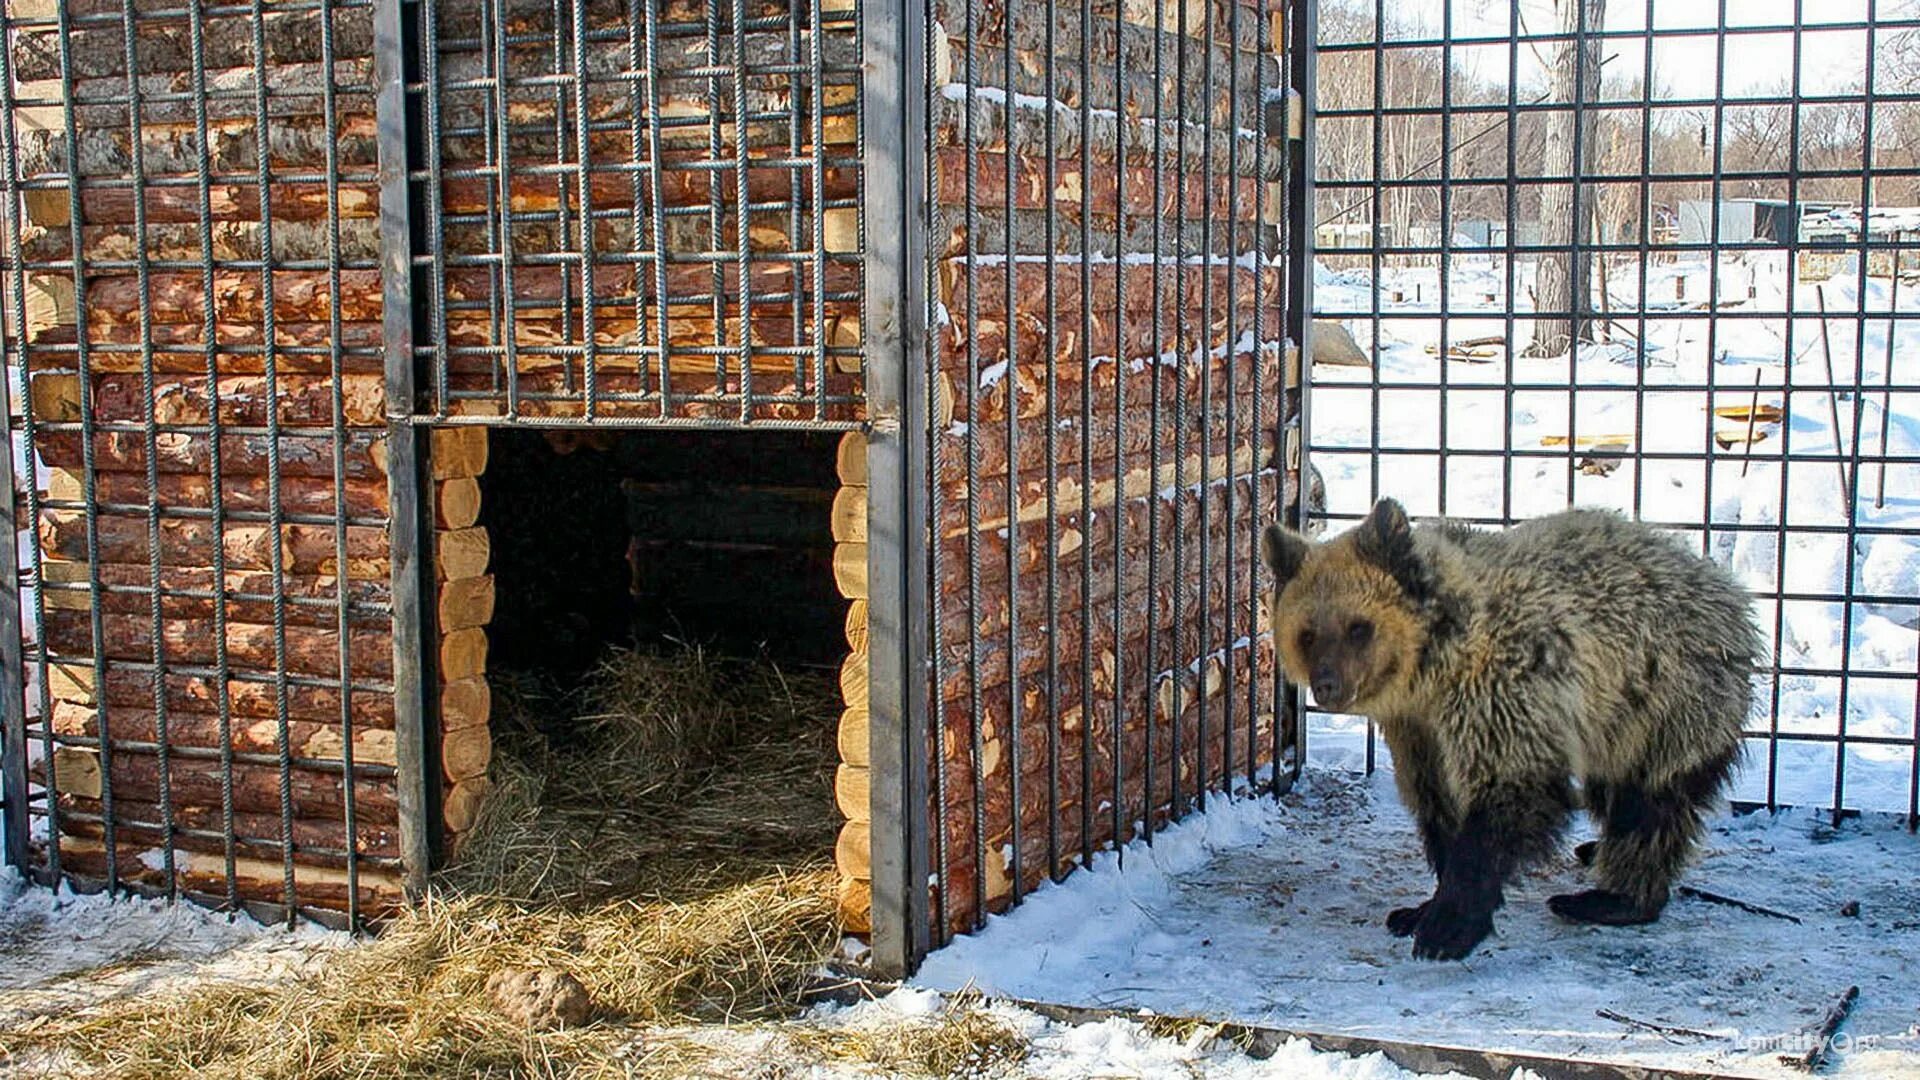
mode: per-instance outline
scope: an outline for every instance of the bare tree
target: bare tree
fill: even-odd
[[[1597,137],[1597,113],[1592,106],[1600,97],[1602,53],[1599,32],[1605,25],[1606,0],[1554,0],[1558,32],[1568,36],[1558,43],[1551,75],[1553,99],[1567,107],[1548,113],[1543,165],[1545,176],[1571,178],[1571,183],[1550,183],[1542,187],[1540,201],[1541,254],[1536,265],[1534,292],[1535,310],[1561,314],[1535,319],[1533,340],[1527,351],[1533,355],[1556,355],[1567,350],[1573,340],[1589,336],[1586,315],[1591,303],[1586,260],[1572,258],[1573,243],[1593,235],[1594,199],[1580,197],[1586,162]]]
[[[1323,120],[1318,130],[1317,167],[1322,175],[1348,179],[1377,176],[1387,182],[1372,196],[1348,190],[1325,194],[1316,213],[1317,225],[1361,226],[1369,230],[1372,243],[1395,246],[1429,242],[1424,234],[1439,222],[1439,196],[1435,189],[1398,183],[1410,179],[1438,180],[1443,148],[1438,110],[1446,73],[1438,50],[1381,49],[1332,51],[1320,59],[1317,98],[1320,109],[1331,111],[1369,108],[1377,104],[1391,110],[1377,118],[1357,117]],[[1371,5],[1333,2],[1320,10],[1320,36],[1323,41],[1379,41]],[[1433,110],[1429,112],[1401,111],[1406,107]]]

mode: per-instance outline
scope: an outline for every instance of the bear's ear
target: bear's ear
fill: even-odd
[[[1275,589],[1283,588],[1297,575],[1309,552],[1310,544],[1304,537],[1276,522],[1269,522],[1263,531],[1261,541],[1262,559],[1275,576]]]
[[[1356,529],[1355,548],[1361,556],[1387,572],[1416,603],[1423,602],[1430,597],[1432,590],[1431,575],[1415,551],[1412,529],[1403,507],[1393,498],[1380,499],[1363,523]]]

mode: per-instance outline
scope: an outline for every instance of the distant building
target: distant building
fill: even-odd
[[[1784,200],[1752,198],[1725,198],[1718,201],[1718,233],[1715,232],[1715,203],[1711,200],[1685,200],[1678,205],[1678,242],[1684,244],[1773,245],[1785,246],[1804,236],[1804,222],[1830,211],[1831,205],[1799,204],[1797,211],[1794,204]]]
[[[1317,225],[1315,231],[1315,244],[1323,252],[1353,251],[1360,252],[1371,250],[1375,245],[1384,248],[1428,249],[1438,250],[1440,246],[1440,230],[1434,224],[1413,224],[1401,230],[1391,223],[1334,222]]]
[[[1506,248],[1509,244],[1509,223],[1503,219],[1470,219],[1456,222],[1455,229],[1455,245],[1463,247]],[[1523,220],[1514,223],[1512,244],[1517,247],[1538,246],[1542,240],[1539,222]]]
[[[1862,225],[1861,207],[1848,206],[1823,210],[1817,215],[1810,215],[1805,221],[1803,239],[1811,241],[1837,241],[1858,240]],[[1909,233],[1920,233],[1920,207],[1875,207],[1869,209],[1865,216],[1868,239],[1894,239]]]

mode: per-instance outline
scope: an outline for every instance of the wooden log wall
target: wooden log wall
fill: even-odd
[[[163,890],[169,862],[179,889],[211,898],[344,910],[351,850],[363,914],[377,915],[401,900],[397,822],[387,468],[368,8],[332,11],[337,113],[325,116],[320,10],[205,10],[198,77],[186,8],[141,2],[131,46],[116,3],[63,0],[73,29],[61,39],[53,0],[9,3],[17,159],[24,217],[2,295],[31,384],[10,425],[17,439],[31,429],[37,516],[18,494],[15,513],[34,530],[44,618],[27,627],[50,655],[36,721],[59,745],[34,768],[56,794],[60,868],[89,879],[108,877],[107,833],[115,837],[112,870],[127,884]],[[441,538],[443,562],[469,583],[484,571],[484,545],[451,530]],[[449,580],[439,600],[448,615],[471,622],[480,590]],[[444,738],[449,771],[484,772],[485,756],[468,740]],[[61,88],[63,47],[73,81],[71,146]],[[268,123],[255,124],[253,89],[264,72]],[[337,200],[318,179],[328,166],[339,169]],[[207,86],[204,138],[192,100]],[[464,495],[440,489],[456,523]],[[26,286],[18,311],[11,283],[18,268]],[[350,837],[344,823],[350,791],[357,826]]]
[[[1083,44],[1081,12],[1064,8],[1050,29],[1044,5],[938,3],[933,46],[934,229],[940,311],[935,386],[946,402],[934,444],[934,714],[929,766],[937,933],[962,932],[1092,851],[1131,839],[1137,822],[1166,819],[1197,792],[1272,762],[1272,654],[1259,605],[1254,539],[1294,475],[1273,459],[1276,418],[1292,411],[1299,363],[1283,332],[1280,275],[1268,255],[1281,208],[1282,132],[1257,135],[1263,88],[1278,85],[1277,27],[1258,0],[1183,0],[1165,5],[1165,31],[1155,34],[1155,5],[1107,0],[1089,6],[1094,33]],[[844,876],[857,882],[866,834],[850,823],[840,845]],[[865,729],[842,743],[856,788]],[[1157,38],[1166,82],[1153,82]]]
[[[59,843],[71,869],[105,873],[101,814],[110,788],[121,875],[152,885],[162,845],[188,888],[274,902],[286,898],[280,859],[291,849],[299,904],[345,903],[344,851],[358,851],[361,900],[376,909],[398,901],[382,319],[368,8],[332,11],[337,113],[324,117],[318,10],[206,11],[198,51],[184,9],[144,4],[133,50],[143,102],[133,111],[118,3],[64,0],[76,29],[21,25],[11,39],[24,225],[17,240],[25,297],[0,289],[29,371],[44,586],[49,728],[69,743],[39,768],[69,814]],[[1047,28],[1042,5],[942,3],[936,5],[932,201],[941,323],[933,392],[937,624],[932,829],[948,842],[937,909],[959,930],[1115,836],[1103,794],[1124,787],[1123,822],[1163,816],[1172,797],[1222,777],[1229,747],[1197,740],[1200,710],[1235,720],[1236,757],[1270,737],[1270,659],[1246,573],[1227,577],[1223,552],[1243,552],[1292,472],[1270,458],[1273,407],[1297,379],[1297,359],[1280,334],[1279,276],[1255,252],[1254,206],[1276,221],[1281,142],[1251,134],[1263,87],[1275,84],[1272,27],[1256,0],[1178,0],[1189,33],[1154,32],[1154,5],[1099,0],[1087,43],[1074,17]],[[555,91],[553,40],[575,40],[546,2],[507,0],[504,70],[474,31],[490,13],[475,0],[447,0],[429,76],[441,88],[434,150],[445,175],[415,201],[437,220],[424,407],[442,414],[583,418],[589,375],[604,418],[660,416],[659,375],[671,376],[677,419],[743,416],[770,419],[860,420],[857,53],[848,0],[826,0],[822,27],[787,18],[746,33],[747,101],[710,76],[703,2],[665,0],[661,52],[655,80],[628,79],[627,8],[616,0],[588,3],[584,141],[572,94]],[[444,829],[455,843],[483,806],[491,751],[488,630],[496,601],[491,539],[478,518],[490,444],[482,431],[438,428],[430,435],[436,738]],[[839,800],[843,915],[858,930],[869,912],[864,443],[841,442],[828,567],[846,599]],[[816,37],[832,75],[815,91],[781,67],[807,58]],[[1184,555],[1146,576],[1147,537],[1179,534]],[[970,53],[981,96],[953,93],[958,61]],[[51,17],[54,0],[13,0],[12,18]],[[61,94],[62,55],[72,64],[72,146]],[[1156,221],[1177,264],[1148,265]],[[785,0],[756,0],[749,16],[787,16]],[[825,379],[795,350],[827,349]],[[1166,47],[1165,84],[1152,80],[1155,41]],[[1095,435],[1082,455],[1078,416],[1086,405]],[[631,123],[659,90],[658,123]],[[1043,777],[1049,724],[1062,752]],[[153,827],[164,792],[176,828]],[[1150,422],[1153,399],[1185,419]],[[223,785],[218,750],[240,755]],[[1193,86],[1172,85],[1181,51]],[[285,792],[272,757],[293,758]],[[338,775],[349,745],[360,775]],[[825,168],[794,168],[819,148]],[[359,827],[344,835],[349,791]],[[263,79],[268,121],[253,116]],[[589,372],[580,345],[603,349]]]
[[[692,639],[731,655],[768,657],[777,663],[819,667],[838,666],[848,653],[841,636],[847,607],[835,586],[836,433],[764,431],[739,433],[666,432],[638,435],[618,485],[626,503],[635,634],[639,640]]]
[[[342,906],[349,845],[370,913],[399,900],[386,423],[370,8],[333,10],[330,58],[315,8],[209,11],[139,0],[131,45],[119,4],[98,0],[12,0],[15,125],[24,227],[4,255],[23,270],[23,300],[0,288],[33,378],[14,431],[31,423],[42,505],[31,525],[44,554],[49,707],[37,722],[67,742],[36,774],[59,791],[67,869],[105,874],[108,794],[120,876],[159,888],[157,845],[172,844],[182,886],[268,902],[286,899],[278,860],[291,849],[300,905]],[[644,82],[630,77],[630,3],[589,0],[586,56],[573,58],[571,15],[544,2],[444,0],[435,54],[415,58],[439,93],[430,141],[441,179],[415,178],[415,207],[432,218],[434,246],[419,340],[430,349],[419,407],[440,414],[585,419],[588,382],[602,395],[594,417],[860,420],[858,53],[852,0],[754,0],[740,29],[721,11],[721,56],[712,55],[704,0],[666,0],[657,7],[659,59]],[[481,494],[491,444],[479,428],[436,428],[430,435],[430,590],[433,749],[445,840],[455,846],[484,806],[491,755],[488,639],[498,595]],[[818,563],[801,576],[823,583],[833,563],[827,516],[861,512],[820,494]],[[745,100],[703,70],[744,53],[749,69]],[[475,32],[498,13],[508,25],[502,54]],[[584,109],[554,82],[585,67]],[[217,758],[221,745],[238,753],[228,793]],[[287,801],[270,757],[293,757]],[[817,87],[804,72],[817,44],[826,70]],[[320,86],[331,74],[338,108],[328,118]],[[154,742],[215,755],[159,757]],[[360,776],[338,776],[349,739]],[[352,790],[359,833],[340,824]],[[256,122],[255,83],[264,83],[266,123]],[[671,376],[672,408],[658,399],[661,373]],[[333,605],[344,594],[350,610],[344,635]],[[111,761],[84,743],[106,734]],[[588,372],[581,344],[605,349]],[[163,568],[156,600],[148,560]],[[177,827],[160,827],[164,797]],[[61,40],[58,2],[73,24]]]
[[[738,29],[731,5],[715,5],[718,42],[710,41],[706,0],[668,0],[658,5],[652,38],[629,43],[646,22],[627,0],[587,0],[585,57],[571,57],[572,16],[556,5],[504,0],[505,44],[496,55],[493,34],[477,33],[496,9],[477,0],[440,3],[439,48],[425,77],[439,86],[435,152],[446,177],[422,192],[427,211],[442,223],[428,291],[434,314],[424,340],[435,349],[428,407],[441,415],[858,421],[865,413],[861,397],[858,128],[854,109],[861,73],[853,0],[824,0],[816,29],[809,4],[795,0],[752,0]],[[712,65],[747,64],[744,101]],[[554,84],[574,77],[576,58],[586,77],[579,96]],[[817,88],[807,71],[817,44],[823,75]],[[650,78],[629,77],[635,54]],[[657,124],[636,120],[657,107]],[[585,178],[575,166],[584,148]]]

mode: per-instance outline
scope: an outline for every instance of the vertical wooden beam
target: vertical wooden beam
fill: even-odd
[[[410,128],[405,87],[407,44],[402,0],[376,0],[373,21],[385,364],[394,667],[396,790],[404,887],[411,897],[424,891],[439,831],[438,773],[427,730],[429,677],[422,596],[425,585],[421,545],[423,505],[419,495],[426,468],[412,416],[415,402],[412,266],[413,239],[407,178]]]
[[[25,684],[17,543],[7,542],[0,553],[0,860],[26,876],[29,834],[27,795]],[[4,225],[13,269],[8,275],[9,300],[17,315],[12,328],[0,326],[0,339],[21,349],[7,361],[18,365],[24,392],[28,367],[25,345],[28,339],[27,282],[22,266],[17,134],[14,123],[12,46],[0,45],[0,135],[0,181],[5,185]],[[16,480],[11,447],[0,459],[0,536],[17,537]],[[4,378],[0,378],[0,412],[11,444],[16,407],[29,422],[22,426],[30,439],[31,401],[12,401]],[[32,447],[27,448],[29,479],[32,471]],[[39,542],[36,535],[31,541],[37,560]]]
[[[911,974],[927,950],[930,934],[927,876],[929,826],[925,795],[927,728],[925,566],[929,545],[924,507],[928,478],[926,464],[926,323],[925,26],[920,7],[900,0],[870,0],[860,6],[865,54],[865,207],[871,244],[863,259],[866,301],[862,339],[867,378],[868,610],[870,753],[870,862],[873,968],[881,978]]]
[[[1313,246],[1315,242],[1313,216],[1314,119],[1317,66],[1314,47],[1317,31],[1318,0],[1286,0],[1291,14],[1291,39],[1273,43],[1276,48],[1285,48],[1290,91],[1288,112],[1290,129],[1297,98],[1299,121],[1297,132],[1290,131],[1286,144],[1286,180],[1289,185],[1286,225],[1288,272],[1285,317],[1287,335],[1302,361],[1297,431],[1302,440],[1309,429],[1312,335]],[[1286,726],[1291,726],[1295,759],[1291,772],[1283,772],[1278,757],[1283,748],[1276,745],[1273,766],[1275,795],[1285,792],[1298,777],[1306,756],[1302,701],[1298,690],[1284,684],[1278,664],[1274,665],[1275,737]],[[1297,453],[1299,474],[1293,505],[1278,507],[1280,516],[1305,533],[1309,501],[1305,494],[1311,475],[1306,455],[1289,446],[1283,386],[1275,436],[1281,464],[1281,496],[1284,501],[1286,469]]]

